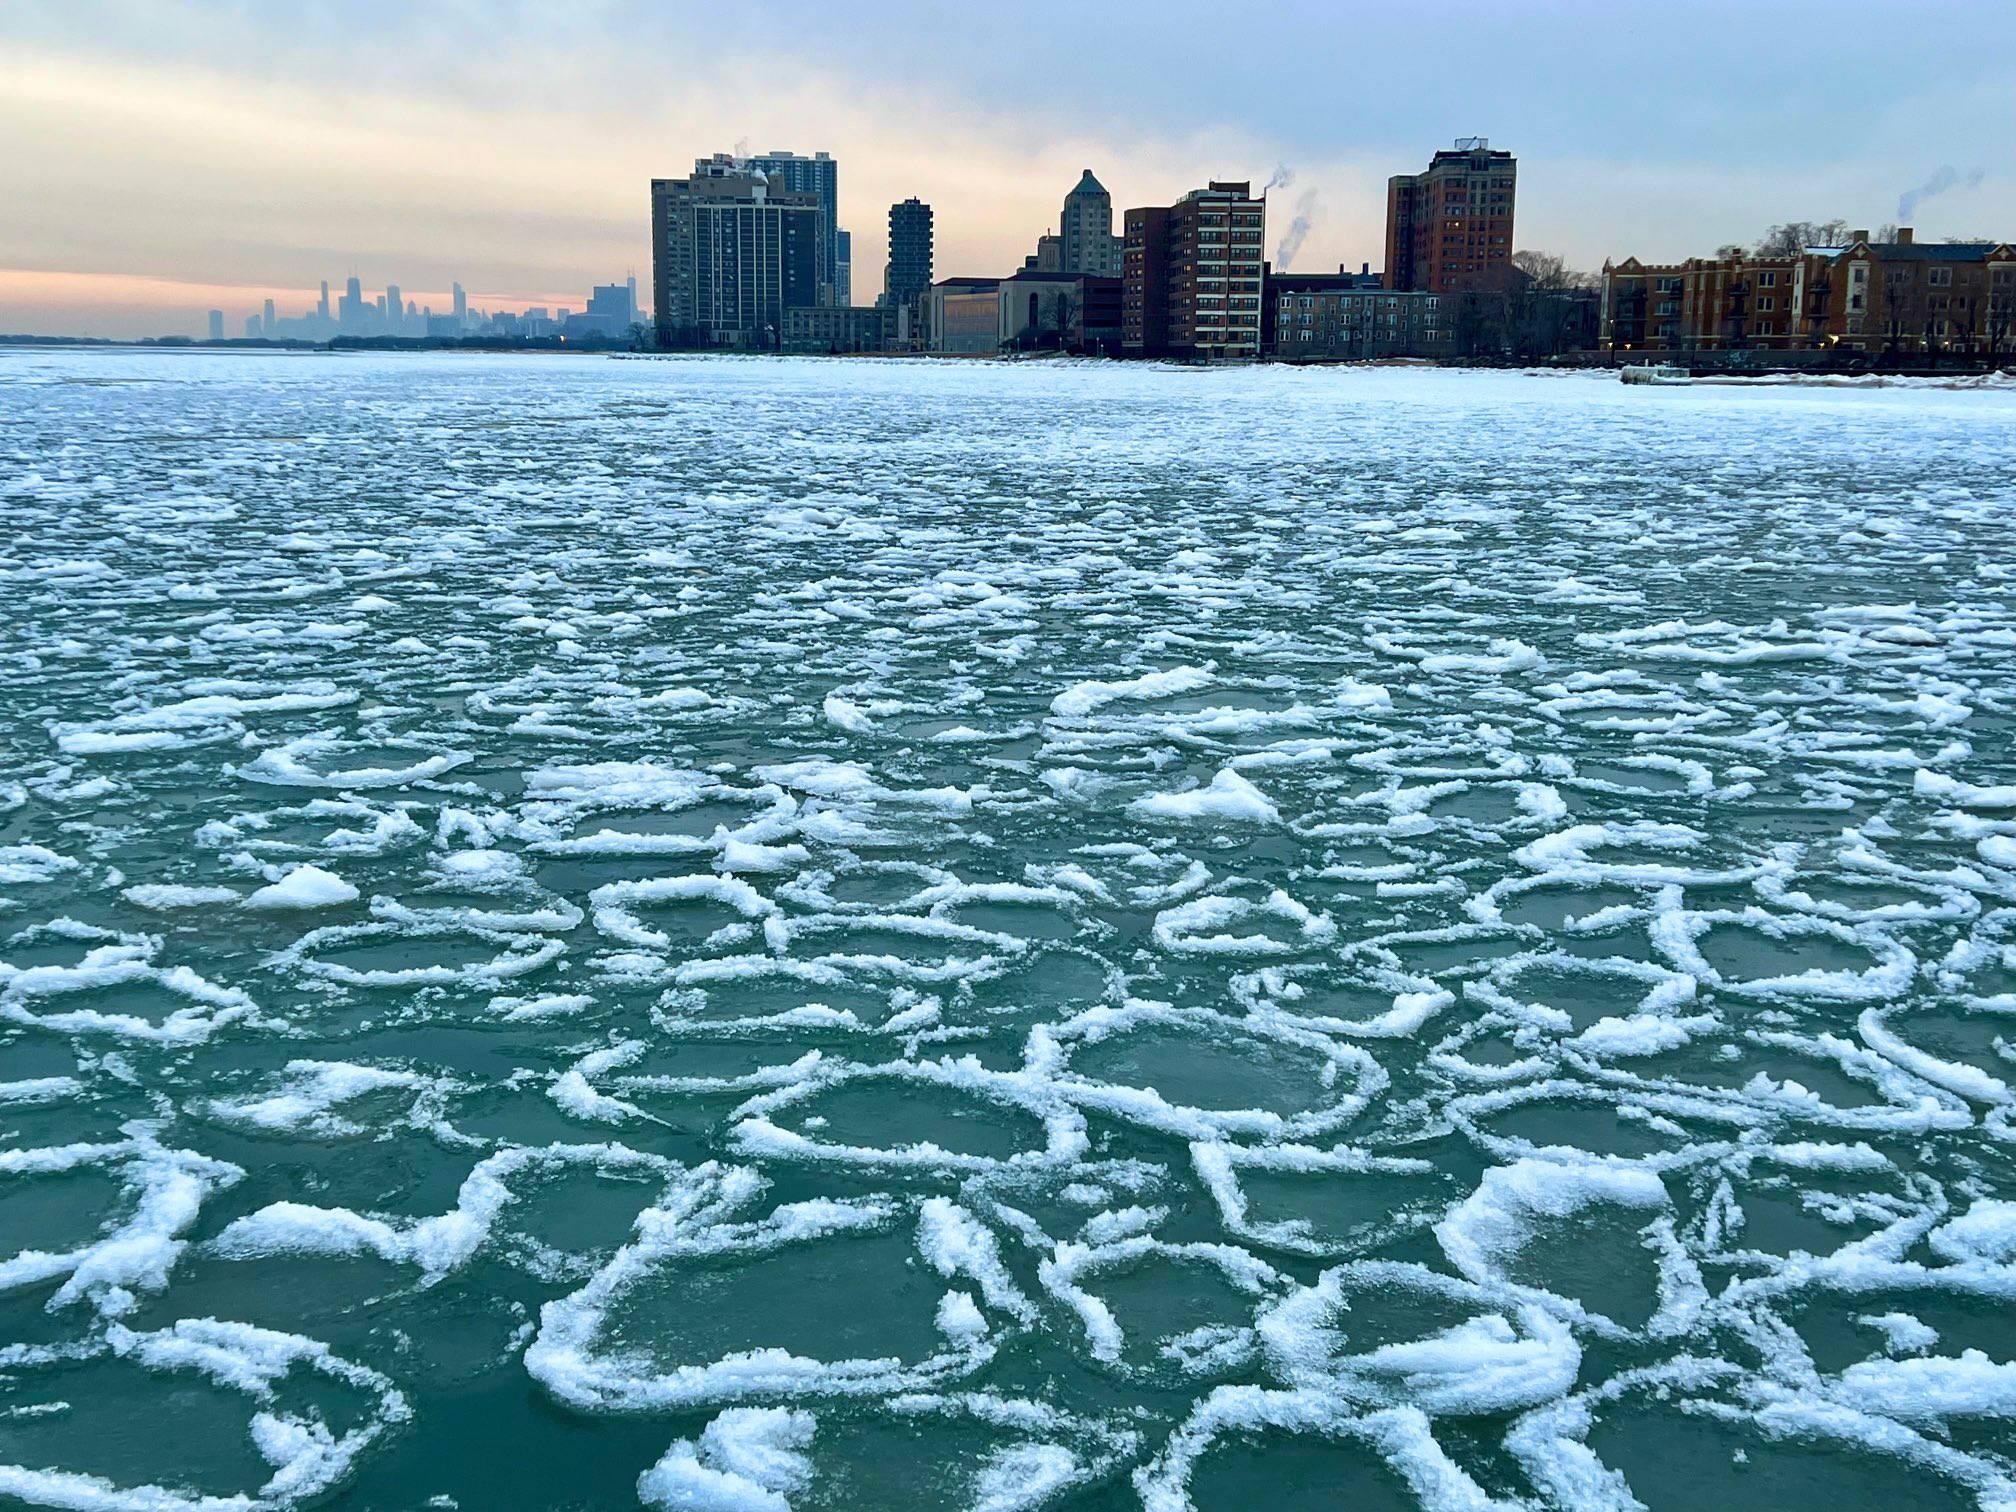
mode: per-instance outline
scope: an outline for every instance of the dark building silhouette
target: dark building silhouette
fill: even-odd
[[[910,303],[931,286],[933,259],[933,216],[931,207],[913,197],[890,207],[889,216],[889,258],[885,283],[887,304],[899,307]]]

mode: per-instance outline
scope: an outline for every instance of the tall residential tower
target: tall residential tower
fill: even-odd
[[[1265,200],[1254,196],[1249,181],[1214,181],[1171,206],[1127,210],[1123,254],[1122,349],[1130,357],[1169,355],[1205,358],[1256,358],[1260,353]]]
[[[1492,150],[1486,137],[1457,138],[1452,149],[1435,152],[1427,172],[1390,178],[1385,261],[1387,289],[1443,294],[1501,290],[1509,280],[1513,247],[1516,159],[1510,151]]]
[[[723,345],[770,350],[781,344],[786,309],[819,304],[825,258],[824,211],[817,194],[774,191],[762,175],[696,173],[692,178],[652,180],[653,310],[660,345]]]
[[[889,215],[889,259],[885,285],[887,304],[899,308],[912,302],[931,285],[933,260],[933,214],[930,206],[913,197],[890,207]]]
[[[784,150],[775,150],[754,156],[742,157],[718,153],[695,162],[695,176],[729,176],[761,172],[773,193],[810,194],[818,198],[823,224],[823,254],[819,271],[819,298],[805,302],[825,305],[846,303],[839,295],[841,280],[838,267],[841,252],[837,212],[837,162],[825,151],[808,157]]]

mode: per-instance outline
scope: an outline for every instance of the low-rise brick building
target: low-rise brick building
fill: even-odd
[[[802,353],[848,353],[889,351],[893,346],[896,333],[896,310],[887,307],[797,306],[785,311],[782,336],[783,350]]]
[[[1603,347],[1615,351],[1813,350],[1832,346],[1864,352],[1999,354],[2016,345],[2016,254],[2007,243],[1917,243],[1910,228],[1899,228],[1893,241],[1877,242],[1858,230],[1844,247],[1808,248],[1792,255],[1697,258],[1674,264],[1644,264],[1634,257],[1605,267],[1601,316]]]

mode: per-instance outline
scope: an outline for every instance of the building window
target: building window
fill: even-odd
[[[1927,275],[1927,281],[1929,285],[1936,287],[1950,287],[1953,280],[1951,268],[1928,268]]]
[[[1758,280],[1760,287],[1768,288],[1775,287],[1777,279],[1777,275],[1775,271],[1766,270],[1759,273]]]

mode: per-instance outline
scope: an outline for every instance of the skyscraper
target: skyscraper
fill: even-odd
[[[273,337],[277,330],[277,315],[275,301],[271,299],[266,299],[263,304],[262,321],[262,333],[269,338]]]
[[[329,285],[326,279],[320,282],[320,296],[316,314],[326,328],[331,316]]]
[[[1436,151],[1426,173],[1389,178],[1385,276],[1388,289],[1442,294],[1501,289],[1509,279],[1513,246],[1517,159],[1508,151],[1490,149],[1488,138],[1457,138],[1452,150]]]
[[[224,338],[224,311],[213,309],[208,312],[207,327],[209,340],[220,341]]]
[[[807,157],[785,150],[775,150],[742,159],[726,153],[695,161],[695,176],[718,176],[762,172],[771,191],[815,195],[819,202],[823,224],[823,253],[819,270],[821,289],[817,304],[845,304],[838,294],[840,241],[837,214],[837,162],[825,151]]]
[[[838,245],[834,302],[841,306],[852,306],[852,278],[851,231],[841,230],[836,233]]]
[[[452,317],[457,333],[467,330],[467,303],[466,294],[462,285],[457,282],[452,285],[453,312]]]
[[[933,259],[933,214],[930,206],[913,197],[891,206],[889,213],[889,258],[885,294],[889,305],[900,307],[912,301],[931,286]]]
[[[385,313],[385,333],[391,335],[403,334],[404,305],[399,285],[387,284],[384,301]]]
[[[342,335],[361,335],[367,327],[366,308],[359,277],[351,276],[346,281],[345,291],[338,299],[337,327]]]
[[[1120,245],[1113,233],[1112,198],[1087,167],[1077,185],[1065,197],[1060,223],[1062,246],[1061,270],[1068,273],[1116,276],[1120,273]]]
[[[780,343],[785,309],[819,304],[825,260],[825,212],[817,194],[773,190],[762,175],[706,172],[688,178],[652,180],[652,216],[655,325],[660,345],[718,344],[768,350]]]

